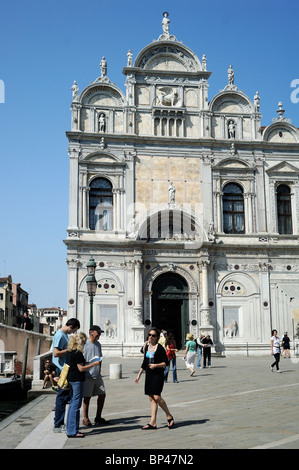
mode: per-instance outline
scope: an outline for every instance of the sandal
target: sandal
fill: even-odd
[[[157,430],[157,426],[153,426],[149,423],[140,429],[145,430]]]
[[[173,416],[171,416],[171,418],[167,420],[168,422],[168,428],[170,429],[174,427],[174,425],[175,425]],[[171,423],[172,421],[172,425]]]
[[[84,438],[85,436],[85,435],[81,433],[77,433],[76,435],[67,435],[68,438]]]
[[[86,426],[92,426],[92,424],[90,420],[88,419],[83,419],[83,425]]]

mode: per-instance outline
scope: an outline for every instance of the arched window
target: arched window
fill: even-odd
[[[101,178],[97,178],[92,181],[90,185],[89,198],[89,228],[92,230],[103,230],[105,231],[112,230],[113,226],[113,204],[112,185],[107,179]]]
[[[290,188],[286,185],[282,184],[277,187],[277,202],[278,224],[278,234],[292,234],[292,225],[291,202],[291,195]]]
[[[225,185],[223,192],[223,229],[224,233],[233,234],[240,234],[245,233],[244,214],[244,201],[243,192],[242,188],[238,185],[234,183],[229,183]]]

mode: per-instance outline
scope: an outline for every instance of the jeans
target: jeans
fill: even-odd
[[[55,408],[54,425],[55,428],[58,428],[64,424],[65,411],[67,402],[70,400],[71,396],[71,389],[67,390],[63,390],[58,385],[58,390],[56,398]],[[58,378],[59,376],[61,371],[60,369],[56,369],[56,374]]]
[[[77,434],[79,430],[80,410],[82,402],[85,382],[83,381],[78,381],[74,382],[69,382],[72,389],[72,397],[69,406],[67,417],[67,424],[66,422],[67,431],[66,429],[67,434],[72,436]]]
[[[197,353],[198,357],[197,364],[197,368],[200,368],[201,364],[202,350],[202,348],[201,347],[197,347]]]
[[[166,367],[164,373],[164,381],[167,382],[169,370],[170,370],[170,364],[172,361],[173,375],[173,382],[177,382],[176,362],[176,358],[174,358],[169,360],[169,364]]]

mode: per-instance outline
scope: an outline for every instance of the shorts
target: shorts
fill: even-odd
[[[106,394],[105,389],[104,383],[102,377],[97,378],[99,379],[86,379],[85,381],[83,397],[85,398],[89,398],[93,396],[103,395]]]

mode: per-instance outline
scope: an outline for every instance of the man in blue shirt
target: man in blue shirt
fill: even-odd
[[[52,349],[53,347],[52,360],[53,363],[56,367],[56,375],[58,378],[65,362],[65,358],[67,350],[68,342],[68,335],[75,334],[80,327],[80,322],[75,318],[70,318],[63,327],[56,332],[53,338]],[[55,408],[54,427],[53,432],[61,432],[65,430],[64,420],[66,404],[70,398],[70,390],[64,390],[58,387]]]

